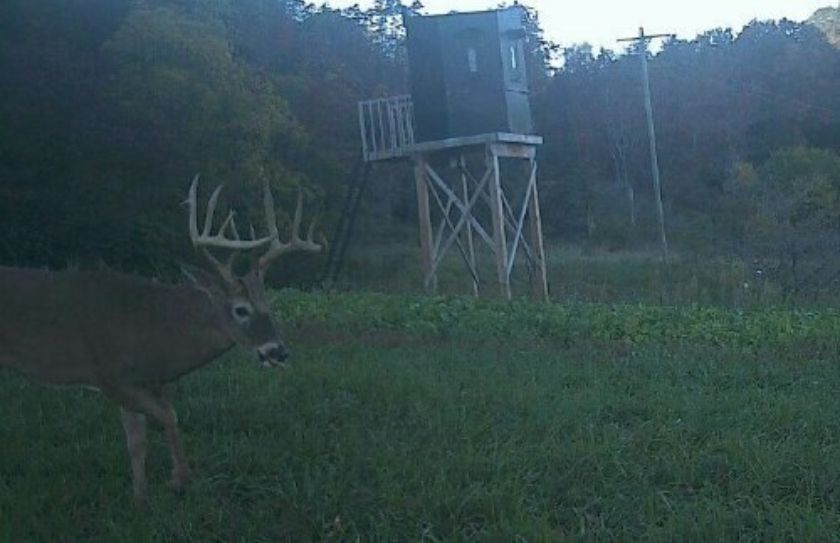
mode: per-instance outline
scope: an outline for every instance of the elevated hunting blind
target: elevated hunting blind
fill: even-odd
[[[502,295],[511,298],[511,278],[517,260],[525,260],[535,298],[548,298],[548,290],[537,181],[537,150],[543,139],[534,134],[528,95],[525,10],[516,6],[500,10],[427,16],[410,15],[405,18],[412,95],[381,97],[358,103],[358,111],[363,159],[354,171],[329,257],[327,278],[337,278],[367,180],[375,163],[410,160],[414,167],[424,283],[429,292],[437,289],[437,275],[444,258],[456,247],[471,276],[474,293],[480,292],[479,253],[483,248],[494,256],[496,279]],[[515,162],[526,167],[502,168],[502,161]]]
[[[533,130],[528,95],[525,48],[526,36],[521,7],[500,10],[432,16],[405,16],[411,79],[411,88],[416,118],[416,141],[430,141],[497,132],[531,134]]]

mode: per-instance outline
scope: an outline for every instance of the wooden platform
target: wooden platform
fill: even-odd
[[[542,136],[497,132],[432,141],[419,142],[415,141],[413,104],[410,96],[397,96],[392,97],[360,102],[358,108],[359,122],[363,157],[366,162],[373,162],[406,159],[418,155],[426,155],[456,149],[462,150],[494,144],[501,156],[513,158],[531,158],[532,154],[526,150],[543,144]]]
[[[492,143],[501,156],[513,158],[531,158],[534,154],[526,149],[543,145],[543,138],[539,136],[505,133],[498,132],[426,142],[421,142],[394,148],[380,150],[376,152],[367,153],[366,161],[383,161],[407,159],[417,155],[425,155],[452,150],[457,150],[459,155],[466,149],[477,147],[484,147]]]

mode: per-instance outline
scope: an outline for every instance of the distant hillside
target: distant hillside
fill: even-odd
[[[840,5],[837,7],[828,7],[820,9],[814,13],[808,22],[818,27],[826,36],[829,42],[840,48]]]

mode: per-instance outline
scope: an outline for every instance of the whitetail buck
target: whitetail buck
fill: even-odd
[[[240,239],[232,212],[214,235],[214,214],[221,188],[216,189],[209,201],[202,231],[198,229],[197,210],[198,176],[189,190],[189,231],[193,244],[202,250],[215,269],[216,275],[200,269],[185,270],[190,284],[178,286],[163,285],[143,278],[105,271],[93,272],[73,271],[57,272],[0,267],[0,367],[14,368],[33,379],[45,383],[94,387],[119,404],[129,452],[135,501],[142,502],[145,495],[146,421],[148,416],[162,426],[173,458],[171,485],[180,490],[188,479],[189,472],[168,390],[178,378],[207,364],[238,344],[252,351],[263,365],[283,365],[289,354],[275,323],[264,289],[264,277],[273,259],[293,251],[321,251],[321,246],[313,241],[314,220],[305,240],[300,237],[303,196],[299,194],[289,242],[283,243],[279,237],[272,194],[266,182],[263,199],[269,235],[259,239]],[[244,276],[236,276],[233,267],[235,257],[242,250],[266,249]],[[210,249],[232,251],[224,263],[211,254]]]

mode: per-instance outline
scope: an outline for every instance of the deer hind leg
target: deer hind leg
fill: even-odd
[[[177,425],[177,416],[169,401],[145,389],[136,387],[124,387],[112,393],[125,409],[146,415],[159,423],[162,427],[168,443],[172,459],[172,474],[170,484],[175,490],[181,490],[188,481],[190,472]]]
[[[121,408],[122,423],[125,433],[131,467],[134,502],[139,505],[145,502],[147,484],[145,468],[147,446],[146,435],[146,419],[145,415],[137,413]]]

